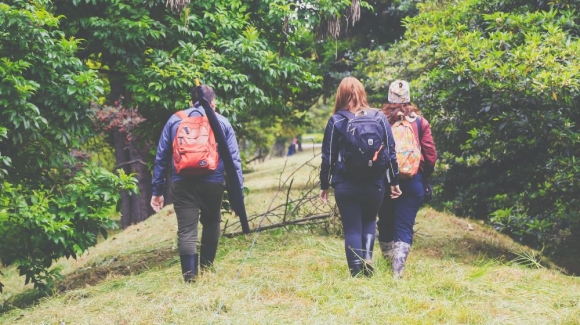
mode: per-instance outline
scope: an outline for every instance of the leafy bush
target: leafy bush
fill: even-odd
[[[524,0],[464,0],[445,4],[430,2],[420,5],[421,14],[405,21],[407,29],[405,39],[389,50],[371,52],[368,57],[372,63],[360,69],[369,76],[368,82],[379,92],[390,81],[402,77],[412,79],[413,98],[426,113],[433,125],[434,136],[446,170],[441,170],[440,204],[460,214],[489,220],[501,229],[529,244],[555,247],[570,238],[580,223],[576,212],[580,207],[579,169],[576,163],[580,141],[580,66],[579,13],[568,8],[578,8],[580,1],[574,0],[550,3]]]
[[[106,238],[108,229],[116,227],[116,223],[108,217],[112,207],[115,207],[120,197],[120,191],[124,189],[135,192],[137,188],[133,178],[121,172],[116,176],[104,169],[93,167],[85,167],[66,185],[49,189],[39,189],[29,193],[25,188],[5,182],[0,200],[0,261],[3,266],[16,265],[21,275],[26,277],[25,283],[33,283],[36,288],[44,289],[51,286],[59,270],[50,270],[53,261],[63,257],[67,258],[80,256],[90,247],[95,245],[99,234]],[[3,287],[0,282],[0,292]]]
[[[97,72],[90,70],[75,56],[80,39],[66,38],[63,32],[58,31],[59,20],[42,7],[48,3],[44,0],[28,1],[13,0],[0,2],[0,87],[0,181],[6,181],[13,184],[25,183],[32,187],[60,180],[46,178],[46,172],[52,168],[61,169],[66,163],[75,164],[70,154],[72,147],[78,148],[85,137],[91,130],[92,124],[89,102],[103,91],[102,84]]]

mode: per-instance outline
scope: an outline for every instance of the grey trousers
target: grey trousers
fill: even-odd
[[[198,232],[198,223],[199,221],[203,224],[201,245],[216,246],[219,240],[221,229],[220,225],[221,219],[221,205],[225,188],[224,184],[217,183],[197,182],[188,179],[172,183],[172,197],[178,224],[178,250],[180,255],[192,255],[197,254]]]

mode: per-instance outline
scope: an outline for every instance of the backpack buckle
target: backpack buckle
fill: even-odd
[[[367,111],[365,110],[360,110],[354,113],[355,117],[358,116],[363,116],[367,115]]]

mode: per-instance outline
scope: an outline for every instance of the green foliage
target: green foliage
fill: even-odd
[[[0,3],[0,96],[0,179],[13,183],[26,182],[35,186],[46,181],[46,171],[52,168],[60,169],[68,162],[72,162],[69,153],[71,147],[77,146],[90,129],[91,122],[88,101],[102,91],[101,84],[95,71],[88,70],[81,61],[74,56],[80,40],[73,38],[65,38],[63,33],[57,30],[60,21],[41,6],[45,1],[14,1]]]
[[[133,178],[121,172],[116,176],[100,168],[87,167],[80,172],[66,185],[48,189],[41,188],[30,193],[25,188],[5,182],[0,205],[0,259],[3,266],[17,265],[21,276],[26,276],[25,283],[33,283],[36,288],[50,287],[59,271],[49,269],[53,261],[62,257],[75,258],[81,255],[90,247],[96,245],[99,233],[106,238],[108,229],[116,226],[115,222],[109,218],[110,208],[116,206],[120,196],[120,191],[125,189],[136,193],[137,187]]]
[[[555,2],[548,6],[541,2],[521,0],[511,1],[464,0],[442,6],[431,1],[422,5],[420,15],[405,20],[407,31],[405,39],[388,51],[373,51],[367,58],[373,63],[361,68],[376,91],[386,93],[385,85],[396,78],[412,78],[412,96],[432,122],[435,139],[447,169],[441,176],[441,200],[456,213],[486,219],[491,216],[498,229],[509,232],[527,243],[539,246],[547,244],[553,248],[566,241],[566,233],[579,228],[580,220],[574,212],[580,209],[578,182],[580,171],[576,163],[580,141],[580,66],[579,13],[568,8],[577,8],[580,4],[577,0]]]
[[[115,176],[91,167],[74,177],[80,166],[78,157],[88,158],[77,151],[92,132],[92,113],[89,103],[104,91],[96,71],[90,70],[76,56],[80,40],[73,37],[66,38],[64,33],[59,30],[59,19],[46,10],[47,1],[24,1],[14,0],[0,3],[0,123],[0,259],[3,266],[16,264],[26,283],[32,282],[39,289],[51,284],[59,271],[50,269],[53,260],[63,257],[75,257],[96,243],[97,234],[106,234],[105,229],[115,224],[108,218],[111,206],[115,206],[121,189],[135,190],[134,180],[125,175]]]
[[[307,43],[301,40],[311,34],[312,26],[324,15],[335,13],[349,6],[350,2],[317,1],[299,6],[279,0],[259,1],[224,0],[208,2],[192,2],[180,13],[167,9],[165,1],[141,1],[95,0],[81,1],[55,0],[53,7],[56,14],[66,16],[61,28],[66,34],[84,39],[84,49],[78,53],[80,58],[90,60],[111,80],[116,79],[120,82],[111,82],[111,92],[116,95],[109,99],[114,101],[120,93],[125,95],[125,105],[139,107],[139,111],[146,119],[140,130],[147,138],[156,140],[159,131],[171,113],[188,106],[189,92],[196,77],[216,90],[219,110],[232,121],[238,130],[243,123],[258,122],[265,129],[281,118],[286,124],[294,123],[294,111],[305,111],[310,107],[312,98],[317,98],[322,79],[310,72],[312,64],[311,59],[312,37]],[[262,143],[255,133],[246,133],[242,137]]]

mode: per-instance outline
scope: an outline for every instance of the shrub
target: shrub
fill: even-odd
[[[3,266],[16,265],[26,284],[32,282],[36,288],[43,289],[49,288],[58,274],[58,270],[50,270],[53,261],[63,257],[67,258],[80,256],[90,247],[95,245],[99,234],[106,238],[108,229],[116,227],[115,222],[108,217],[112,207],[116,207],[122,188],[134,193],[137,189],[135,180],[121,171],[117,177],[104,169],[93,167],[85,167],[66,185],[49,189],[40,189],[30,192],[21,186],[15,186],[4,181],[2,194],[0,198],[0,260]]]

